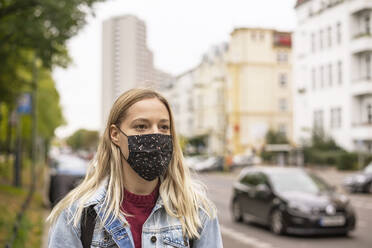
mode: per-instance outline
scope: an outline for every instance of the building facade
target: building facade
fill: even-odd
[[[228,47],[227,43],[212,47],[207,53],[205,53],[199,66],[195,70],[195,85],[193,93],[194,111],[194,135],[206,137],[207,151],[210,154],[219,155],[223,155],[226,149],[226,131],[227,127],[226,104],[226,98],[225,93],[226,89],[227,75],[226,59]]]
[[[178,133],[184,137],[190,139],[197,137],[203,139],[206,145],[206,150],[201,151],[209,154],[220,155],[224,154],[225,149],[226,118],[225,104],[226,102],[225,95],[226,75],[226,62],[227,44],[220,44],[222,45],[212,47],[209,51],[205,53],[199,65],[192,69],[176,77],[170,90],[166,94],[169,98],[174,111],[176,124]]]
[[[227,88],[226,92],[228,101],[227,113],[228,117],[228,123],[227,140],[229,151],[234,154],[245,153],[260,150],[265,143],[265,135],[270,130],[278,131],[286,135],[289,140],[292,140],[292,86],[291,65],[292,61],[291,48],[291,34],[268,29],[248,28],[238,28],[231,33],[231,37],[227,59],[227,69],[228,73]]]
[[[109,111],[113,103],[120,94],[132,88],[139,87],[146,87],[153,88],[158,90],[162,88],[162,84],[166,83],[172,79],[170,75],[155,68],[153,64],[153,53],[148,49],[146,39],[146,26],[144,22],[136,17],[131,15],[123,15],[125,16],[113,17],[103,22],[102,41],[102,126],[105,126]]]
[[[372,153],[372,80],[371,75],[372,67],[371,63],[372,45],[371,24],[372,0],[298,0],[296,5],[297,25],[294,35],[294,86],[293,90],[294,100],[294,140],[299,145],[310,138],[312,132],[318,128],[323,130],[325,134],[334,138],[337,143],[347,150],[363,151]]]

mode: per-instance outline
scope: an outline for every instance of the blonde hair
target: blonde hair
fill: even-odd
[[[84,205],[94,194],[104,179],[108,177],[108,182],[107,191],[104,201],[107,207],[104,213],[102,223],[106,223],[111,213],[116,218],[124,220],[120,213],[126,216],[120,209],[124,194],[123,184],[124,185],[123,167],[121,163],[120,149],[111,141],[110,134],[110,126],[114,124],[119,126],[121,122],[125,119],[128,108],[137,102],[146,99],[157,98],[165,105],[169,113],[170,118],[171,134],[173,138],[173,157],[160,185],[159,192],[164,204],[165,209],[168,215],[178,218],[182,226],[183,233],[188,235],[191,238],[199,238],[198,230],[201,226],[201,221],[199,217],[199,207],[203,209],[211,219],[216,217],[216,210],[214,205],[206,196],[204,187],[198,182],[191,179],[189,169],[183,162],[183,155],[177,137],[174,125],[174,118],[169,104],[165,98],[155,91],[148,89],[133,89],[124,93],[116,100],[111,109],[105,130],[99,144],[95,161],[91,162],[96,166],[89,166],[87,173],[82,183],[73,190],[55,206],[47,219],[50,223],[54,224],[62,211],[70,207],[73,203],[78,202],[77,210],[72,214],[71,222],[77,227],[80,221]]]

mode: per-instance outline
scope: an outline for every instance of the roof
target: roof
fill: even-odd
[[[311,0],[297,0],[295,7],[296,8],[305,3]]]

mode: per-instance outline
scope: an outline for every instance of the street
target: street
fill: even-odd
[[[219,173],[199,174],[200,180],[208,187],[208,194],[211,199],[216,205],[218,210],[218,214],[224,245],[227,248],[245,247],[260,248],[311,248],[315,247],[340,248],[348,247],[363,248],[370,248],[372,245],[372,235],[369,233],[372,228],[372,195],[364,194],[358,194],[348,195],[355,209],[357,216],[357,226],[355,231],[351,232],[348,237],[336,236],[312,236],[308,237],[298,236],[278,236],[273,234],[265,227],[257,224],[244,222],[245,223],[234,223],[231,218],[229,208],[230,201],[232,193],[232,184],[238,173],[228,174]],[[316,171],[314,172],[328,181],[331,185],[339,186],[345,175],[336,171],[330,170]]]

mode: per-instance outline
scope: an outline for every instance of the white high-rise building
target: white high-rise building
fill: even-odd
[[[110,110],[113,103],[120,94],[132,88],[139,87],[149,87],[157,90],[161,90],[162,86],[173,78],[168,74],[154,68],[153,61],[153,54],[148,48],[146,42],[146,26],[144,22],[136,17],[131,15],[122,16],[111,18],[103,22],[102,43],[102,120],[104,127]]]
[[[297,25],[294,36],[294,139],[299,144],[304,139],[308,139],[315,127],[322,128],[326,134],[332,136],[338,144],[348,150],[364,151],[372,153],[372,67],[371,63],[372,45],[372,32],[371,28],[372,0],[298,0],[296,5]]]

